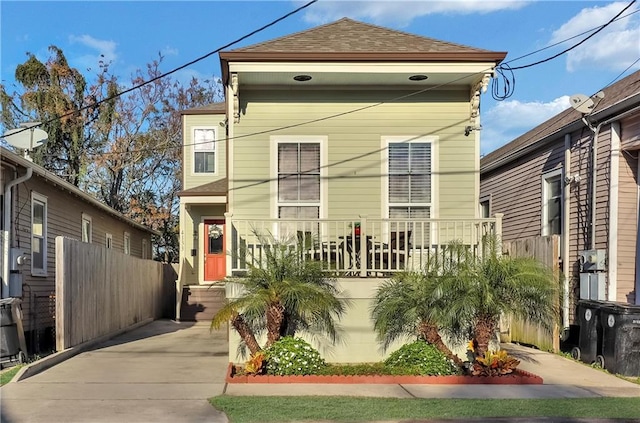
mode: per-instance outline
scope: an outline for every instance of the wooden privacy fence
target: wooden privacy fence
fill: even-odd
[[[85,243],[62,237],[56,237],[56,347],[58,351],[113,333],[149,318],[155,319],[162,316],[164,304],[163,291],[163,263],[136,258],[98,245]]]
[[[558,292],[560,292],[560,237],[557,235],[552,235],[519,239],[519,240],[503,242],[503,253],[513,257],[528,257],[536,259],[546,266],[553,270],[555,276],[558,283]],[[500,332],[506,332],[512,342],[518,342],[533,345],[543,350],[558,352],[559,348],[559,329],[556,323],[552,331],[547,330],[538,325],[512,318],[505,324],[509,327],[504,331],[502,327]],[[559,306],[560,299],[557,297],[556,302]]]

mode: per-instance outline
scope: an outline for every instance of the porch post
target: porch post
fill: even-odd
[[[228,277],[232,276],[232,272],[233,258],[237,252],[232,250],[233,242],[232,238],[233,236],[231,213],[227,212],[224,213],[225,219],[225,229],[226,235],[224,239],[225,244],[226,258],[226,276]]]
[[[502,213],[495,213],[495,220],[496,218],[495,227],[495,233],[497,245],[497,252],[500,256],[502,253],[502,221],[504,214]]]

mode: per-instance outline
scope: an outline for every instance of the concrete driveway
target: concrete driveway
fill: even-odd
[[[62,362],[43,372],[15,383],[10,383],[0,388],[2,423],[45,422],[49,423],[66,422],[228,422],[226,416],[209,405],[207,398],[223,393],[225,372],[228,363],[226,331],[210,332],[208,325],[187,322],[177,323],[167,320],[159,320],[105,342],[90,350]]]

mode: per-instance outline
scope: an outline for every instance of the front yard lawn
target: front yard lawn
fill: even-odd
[[[598,398],[544,399],[416,399],[304,396],[282,397],[230,396],[224,395],[209,399],[212,405],[226,414],[232,423],[307,421],[324,421],[347,422],[378,421],[406,419],[428,419],[502,417],[552,417],[575,418],[619,418],[634,419],[640,416],[640,398]]]

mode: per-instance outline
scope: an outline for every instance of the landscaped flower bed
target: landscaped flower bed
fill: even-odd
[[[515,369],[512,374],[497,376],[472,376],[458,375],[436,376],[390,375],[290,375],[283,376],[269,375],[252,375],[240,374],[242,369],[230,362],[226,377],[226,383],[287,383],[354,384],[543,384],[542,378],[526,371]]]

